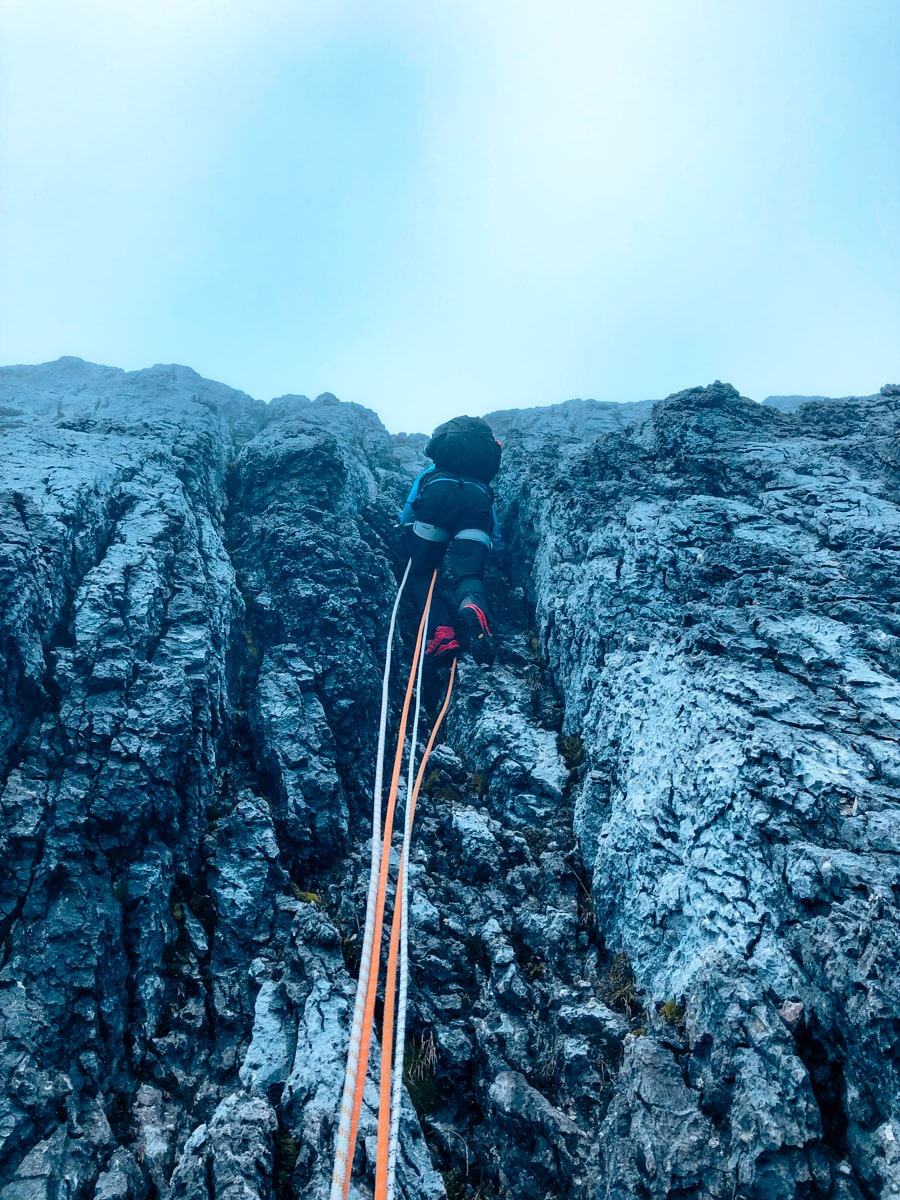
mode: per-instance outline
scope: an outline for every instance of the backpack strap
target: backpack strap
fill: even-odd
[[[490,485],[483,480],[458,473],[434,469],[428,472],[428,478],[423,479],[420,487],[419,494],[432,483],[439,481],[456,482],[459,486],[468,485],[475,486],[488,495],[493,502],[494,494]]]

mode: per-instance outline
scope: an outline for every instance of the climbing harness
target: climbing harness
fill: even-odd
[[[424,540],[439,543],[447,543],[450,539],[450,535],[449,531],[433,524],[428,523],[417,520],[413,522],[412,528],[414,533]]]
[[[394,901],[384,1002],[375,1200],[392,1200],[398,1149],[408,970],[407,951],[407,882],[409,853],[415,809],[427,761],[449,704],[455,675],[455,661],[452,666],[446,696],[431,733],[414,781],[414,765],[420,713],[426,630],[437,572],[433,574],[419,626],[407,684],[382,829],[382,794],[392,648],[398,608],[411,568],[410,560],[399,586],[391,615],[385,661],[373,799],[372,849],[363,942],[338,1128],[330,1200],[347,1200],[367,1072],[380,963],[380,955],[394,818],[410,709],[415,684],[415,705],[408,761],[404,833]],[[400,987],[396,994],[398,959]],[[396,1008],[396,1038],[393,1031]]]

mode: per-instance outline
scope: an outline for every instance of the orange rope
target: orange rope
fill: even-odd
[[[372,951],[376,969],[370,973],[366,995],[362,1033],[355,1085],[349,1135],[349,1146],[342,1189],[344,1200],[348,1197],[352,1171],[353,1151],[355,1146],[367,1072],[378,977],[377,963],[380,959],[380,948],[390,855],[392,829],[409,711],[430,604],[437,575],[434,571],[419,627],[400,722],[398,740],[387,805],[382,840],[378,889],[372,940]],[[378,831],[373,829],[373,837],[377,837]]]
[[[381,1069],[375,1192],[375,1200],[388,1200],[389,1163],[391,1158],[391,1134],[397,1123],[392,1120],[392,1054],[396,981],[401,924],[400,898],[403,894],[405,855],[401,859],[395,892],[395,897],[386,980],[381,1049]],[[406,822],[407,851],[417,802],[428,760],[449,705],[456,671],[456,659],[452,664],[446,695],[426,746],[410,798]],[[396,1069],[402,1074],[402,1049],[398,1039]],[[397,1095],[395,1102],[400,1103]]]
[[[385,745],[393,643],[399,604],[413,564],[410,559],[407,564],[393,603],[389,624],[383,674],[373,795],[372,837],[362,950],[359,968],[335,1144],[335,1157],[329,1200],[344,1200],[344,1186],[348,1173],[349,1135],[362,1034],[363,1015],[372,959],[372,931],[381,853],[380,841]]]

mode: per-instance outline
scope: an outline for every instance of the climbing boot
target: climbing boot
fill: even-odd
[[[428,661],[434,664],[448,662],[459,655],[461,651],[461,646],[453,627],[448,625],[443,625],[436,628],[432,637],[426,645],[425,654]]]
[[[463,646],[477,663],[492,665],[495,657],[492,635],[484,612],[475,603],[467,602],[459,610],[457,621],[459,628],[459,636]]]

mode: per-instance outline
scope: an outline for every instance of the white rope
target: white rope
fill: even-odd
[[[345,1200],[349,1192],[352,1163],[350,1148],[351,1128],[366,997],[373,953],[373,937],[382,849],[381,840],[381,818],[384,763],[392,650],[399,604],[411,567],[409,559],[396,595],[390,619],[383,677],[375,778],[373,792],[372,849],[363,941],[338,1128],[335,1146],[335,1161],[329,1200]]]
[[[412,805],[415,774],[415,763],[421,704],[422,683],[425,658],[425,639],[423,638],[418,670],[414,717],[410,742],[405,809],[405,824],[398,878],[398,893],[395,899],[395,921],[399,915],[400,925],[399,984],[392,1085],[387,1188],[387,1200],[393,1200],[396,1166],[399,1148],[399,1126],[402,1098],[405,1049],[405,1037],[408,979],[408,951],[407,928],[408,906],[408,872],[414,813]],[[426,629],[430,602],[426,609]]]

